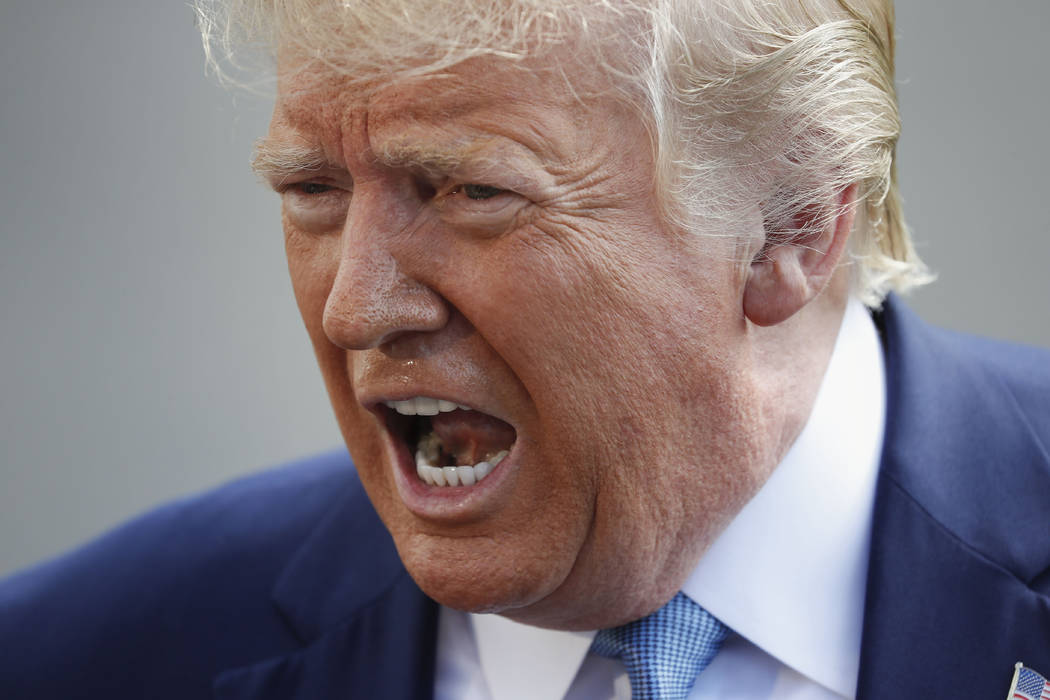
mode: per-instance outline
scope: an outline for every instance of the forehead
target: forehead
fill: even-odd
[[[581,68],[572,66],[566,71],[549,64],[513,64],[493,58],[474,58],[439,74],[409,77],[380,76],[366,82],[325,67],[282,66],[279,72],[278,95],[268,140],[322,149],[327,159],[344,166],[348,157],[365,152],[396,160],[399,154],[408,155],[420,141],[442,141],[450,157],[469,156],[478,142],[487,139],[516,141],[538,155],[554,159],[571,158],[576,144],[572,134],[585,122],[616,107],[614,101],[592,89],[594,78]],[[366,135],[365,140],[351,138],[352,134]]]

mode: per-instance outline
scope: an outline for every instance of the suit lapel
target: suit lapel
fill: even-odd
[[[1045,571],[1050,562],[1050,528],[1037,526],[1047,523],[1045,494],[1050,493],[1050,469],[1045,451],[1012,392],[999,376],[970,360],[969,340],[925,327],[891,299],[881,319],[887,359],[888,413],[884,452],[877,489],[857,698],[916,697],[998,697],[1007,691],[1015,661],[1050,670],[1050,609]]]
[[[273,590],[273,601],[304,647],[294,653],[219,674],[214,683],[215,697],[224,700],[326,700],[362,698],[419,699],[432,697],[438,609],[418,588],[402,566],[389,535],[376,514],[355,476],[347,496],[326,516],[289,563]]]
[[[1033,590],[1007,570],[980,555],[936,522],[926,510],[889,478],[880,481],[876,519],[877,534],[872,543],[857,698],[993,698],[1003,696],[1010,683],[1014,662],[1021,660],[1037,669],[1050,669],[1050,606],[1046,597]]]
[[[221,674],[213,685],[217,700],[341,700],[368,699],[413,700],[431,698],[433,693],[437,606],[422,595],[409,577],[405,576],[373,603],[357,611],[351,619],[335,626],[300,652]]]

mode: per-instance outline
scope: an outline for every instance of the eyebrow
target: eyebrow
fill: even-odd
[[[280,184],[295,173],[320,170],[330,164],[328,159],[321,149],[310,146],[277,141],[263,137],[256,142],[251,167],[256,174],[273,184]]]
[[[444,175],[453,172],[461,166],[464,161],[481,150],[478,143],[469,146],[439,145],[394,140],[383,144],[376,154],[377,161],[389,167],[396,168],[413,168],[432,175]]]
[[[434,176],[441,176],[455,172],[468,159],[486,160],[486,141],[464,144],[433,144],[394,140],[383,144],[374,155],[377,162],[390,168],[412,168]],[[309,145],[292,143],[264,137],[256,142],[252,164],[253,172],[276,186],[295,174],[336,167],[320,148]]]

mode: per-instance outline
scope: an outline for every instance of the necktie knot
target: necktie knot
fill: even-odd
[[[621,659],[625,665],[631,682],[633,700],[685,700],[700,672],[704,670],[714,657],[729,632],[727,627],[687,596],[680,592],[664,606],[648,616],[615,628],[599,631],[592,643],[591,650],[602,656]]]

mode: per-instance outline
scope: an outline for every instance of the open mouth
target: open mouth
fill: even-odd
[[[483,480],[509,453],[516,439],[516,430],[506,422],[467,406],[429,397],[415,397],[400,401],[384,401],[387,408],[387,425],[393,435],[403,443],[414,458],[419,479],[429,485],[445,487],[471,486]]]

